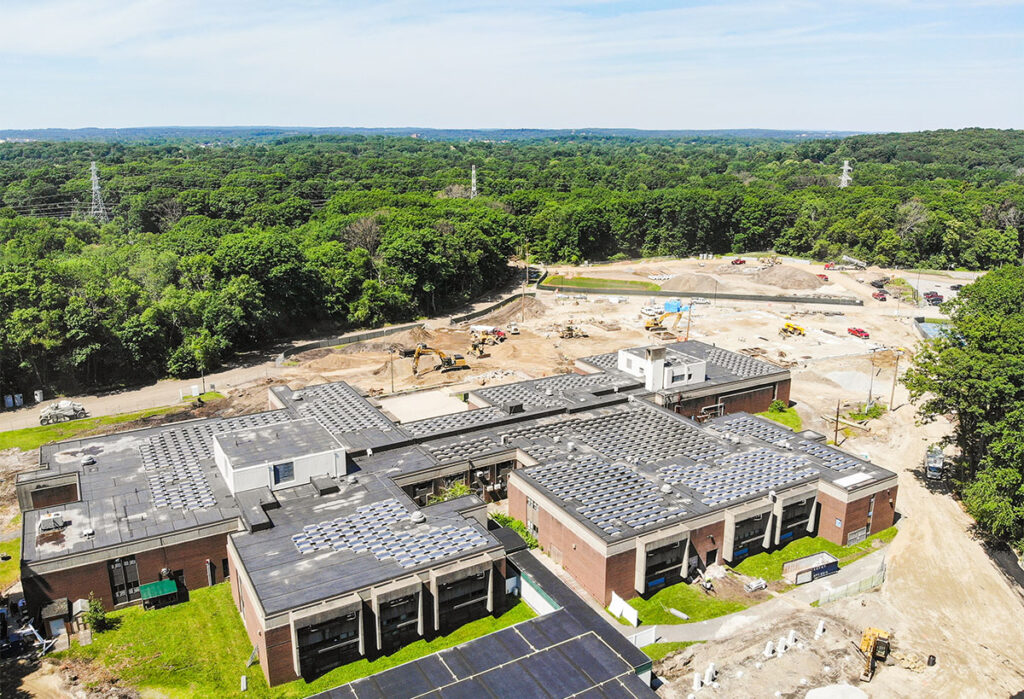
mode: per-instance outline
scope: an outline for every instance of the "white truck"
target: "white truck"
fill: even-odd
[[[940,480],[944,477],[944,472],[945,458],[942,449],[938,445],[934,445],[927,450],[924,463],[925,471],[925,476],[927,479]]]

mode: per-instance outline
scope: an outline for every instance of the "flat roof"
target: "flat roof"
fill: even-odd
[[[420,508],[383,473],[358,473],[354,484],[342,479],[338,492],[319,496],[311,484],[273,492],[280,506],[266,512],[273,524],[272,528],[232,534],[231,539],[267,615],[303,606],[487,552],[502,550],[502,545],[480,523],[458,511],[483,504],[475,496],[433,507]],[[425,515],[421,523],[410,517],[417,509]]]
[[[304,418],[291,421],[218,434],[213,437],[227,458],[231,468],[237,470],[270,463],[282,462],[297,457],[339,450],[344,447],[329,431],[313,418]]]

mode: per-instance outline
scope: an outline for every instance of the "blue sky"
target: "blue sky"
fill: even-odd
[[[950,1],[813,0],[673,2],[489,0],[345,2],[301,1],[3,0],[0,4],[0,128],[173,125],[250,125],[488,127],[778,128],[881,131],[976,126],[1024,129],[1024,0]]]

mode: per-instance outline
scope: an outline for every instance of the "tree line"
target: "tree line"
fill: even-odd
[[[1012,132],[977,131],[890,135],[814,141],[717,136],[640,139],[599,135],[504,142],[450,141],[358,136],[305,136],[211,145],[172,139],[156,143],[96,142],[0,143],[0,390],[7,394],[39,387],[78,390],[212,370],[238,352],[313,329],[371,326],[444,312],[504,283],[508,259],[529,239],[531,256],[545,262],[767,250],[829,259],[845,252],[883,265],[988,268],[1019,260],[1024,200],[1018,137]],[[89,162],[97,161],[111,222],[102,225],[89,218]],[[840,190],[835,184],[844,157],[854,160],[854,186]],[[481,196],[469,198],[469,170],[476,164]]]

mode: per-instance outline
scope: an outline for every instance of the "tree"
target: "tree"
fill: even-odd
[[[96,598],[94,594],[90,591],[87,609],[83,615],[83,619],[91,631],[95,633],[100,633],[117,628],[119,620],[111,619],[106,612],[102,600]]]

